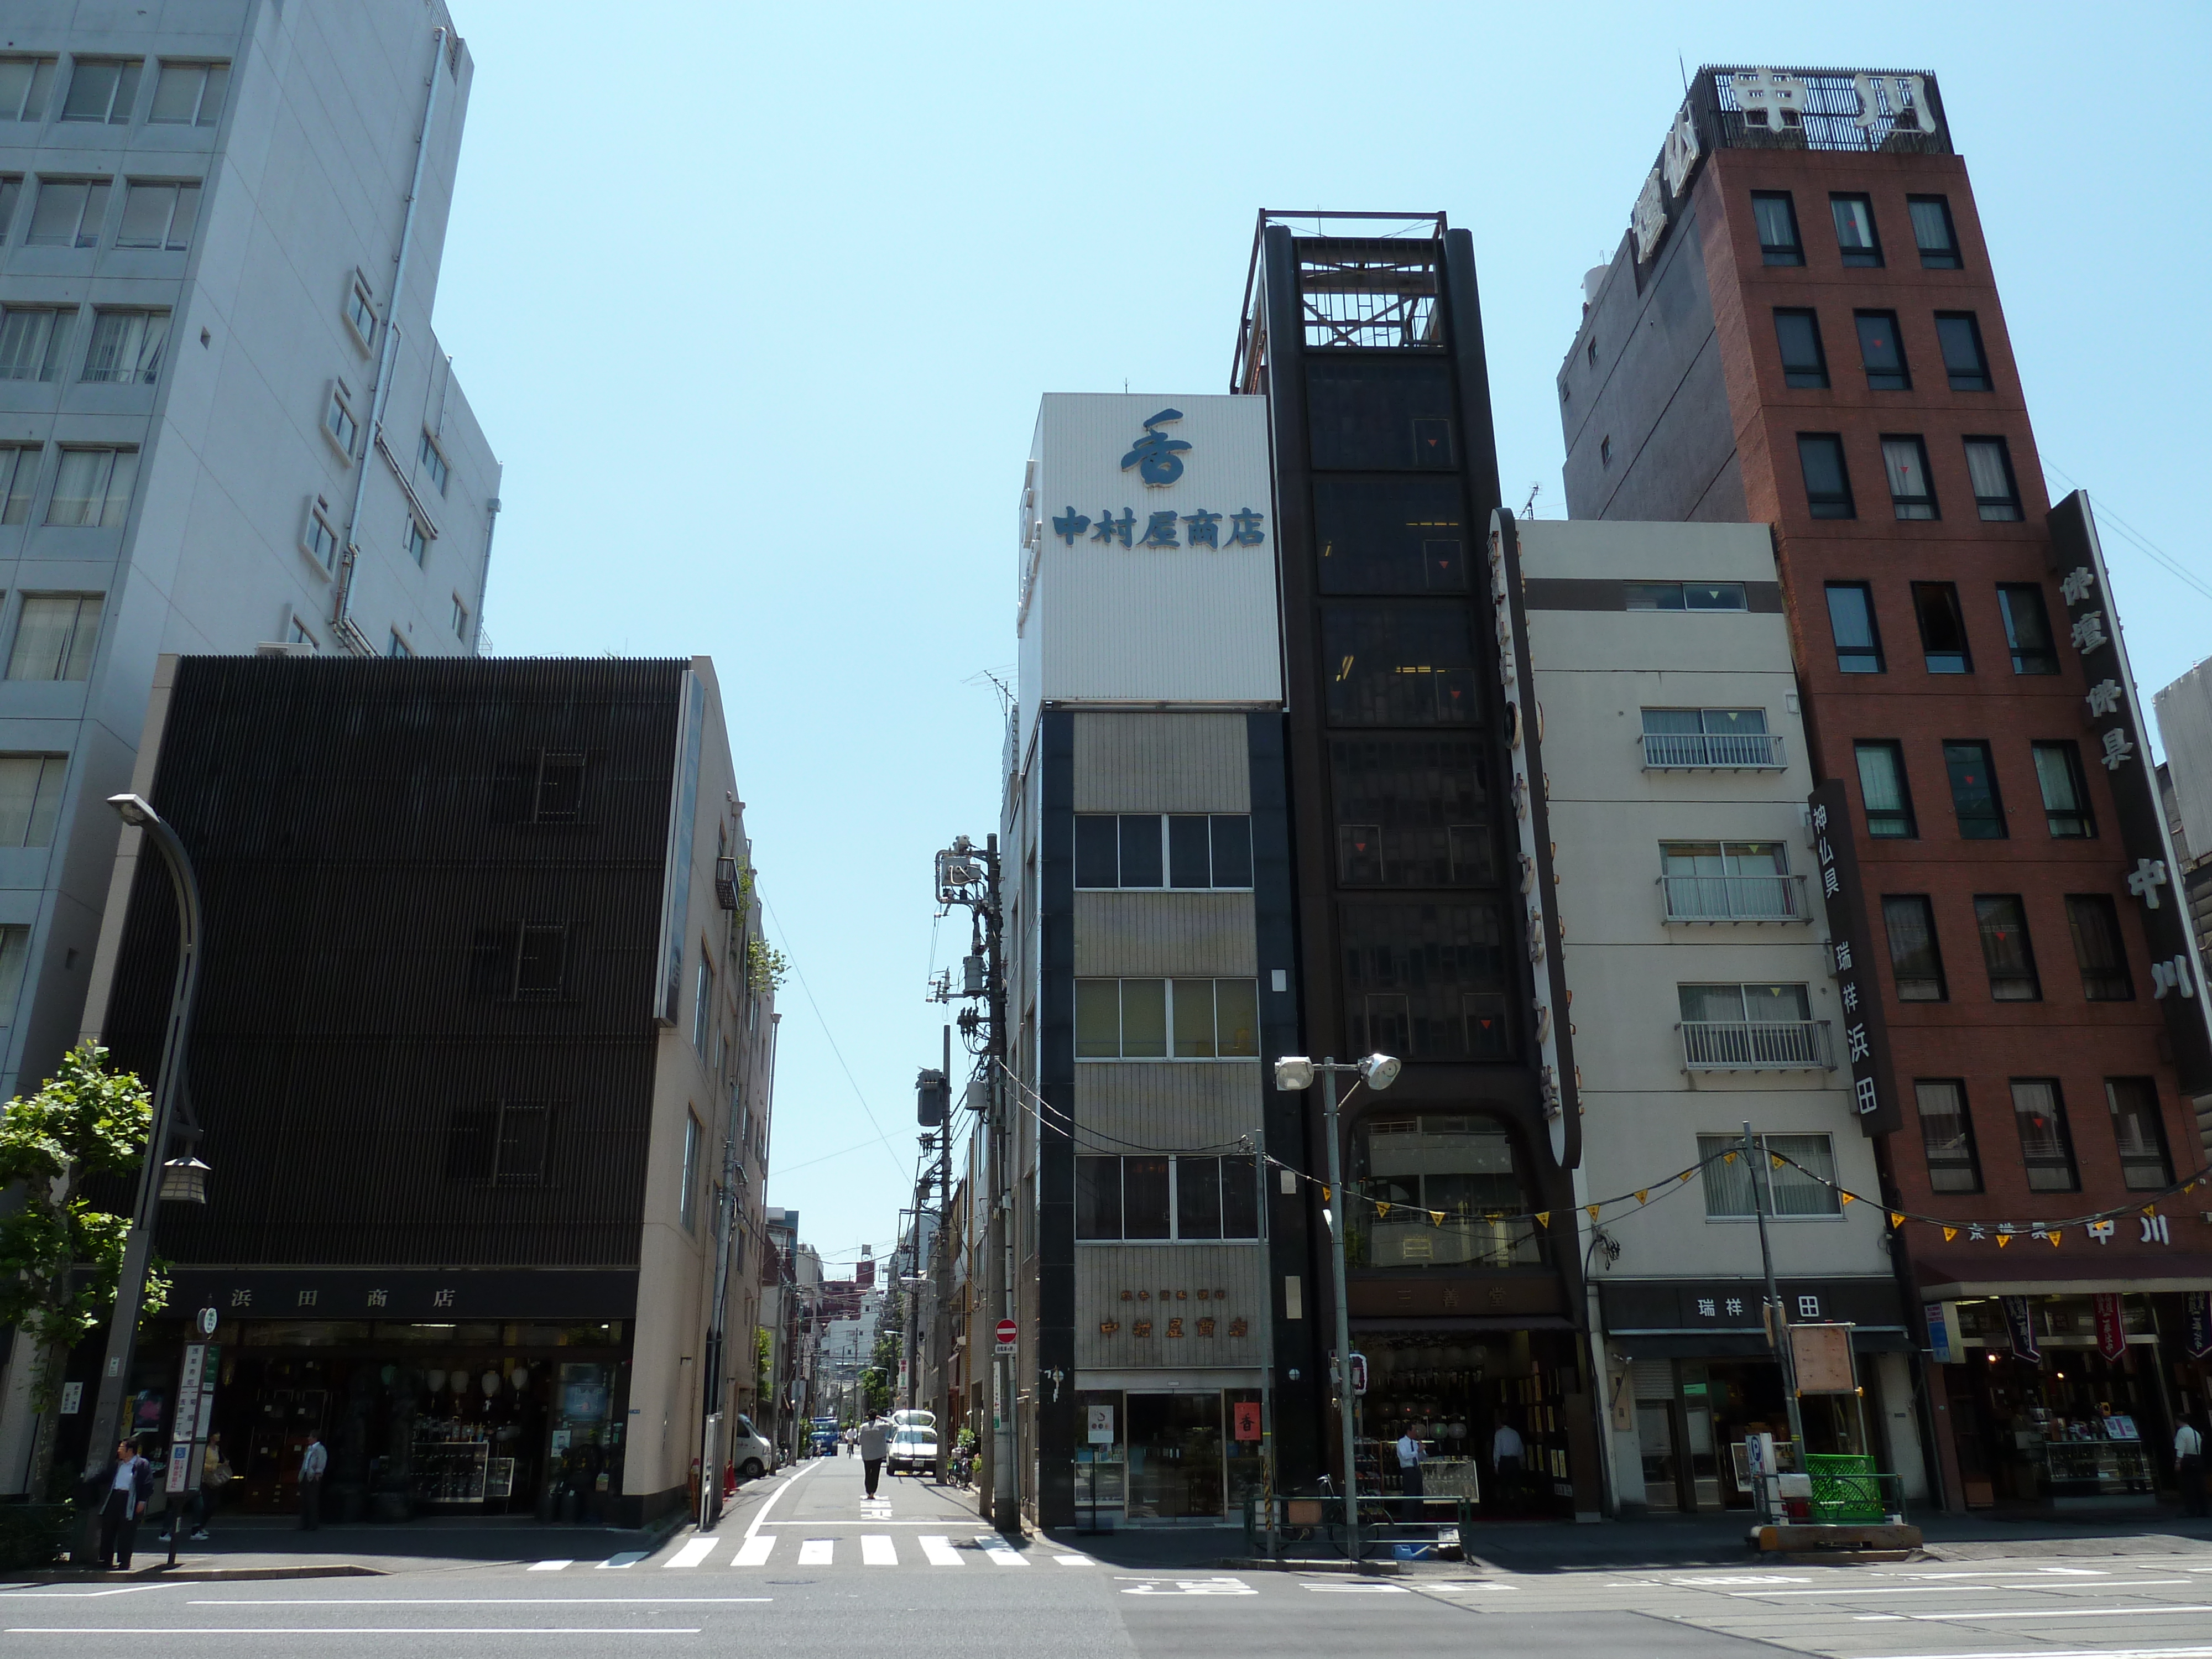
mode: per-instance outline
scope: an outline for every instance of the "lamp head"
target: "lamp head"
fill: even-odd
[[[1287,1056],[1278,1059],[1274,1066],[1275,1086],[1279,1091],[1304,1091],[1310,1087],[1315,1079],[1315,1067],[1310,1058],[1303,1056]]]
[[[149,804],[142,797],[133,793],[125,793],[108,798],[108,804],[115,808],[125,823],[132,827],[143,828],[152,820],[155,815]]]
[[[1402,1067],[1402,1061],[1396,1057],[1377,1053],[1365,1057],[1358,1062],[1358,1074],[1371,1090],[1378,1092],[1388,1089],[1396,1079]]]

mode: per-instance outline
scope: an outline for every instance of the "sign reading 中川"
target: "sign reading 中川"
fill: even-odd
[[[2181,1091],[2192,1096],[2212,1089],[2212,1018],[2197,968],[2196,949],[2165,812],[2159,799],[2147,733],[2116,611],[2096,525],[2086,493],[2076,490],[2050,511],[2048,555],[2064,608],[2063,639],[2076,655],[2088,690],[2081,705],[2087,737],[2078,772],[2101,775],[2110,793],[2122,862],[2112,873],[2136,908],[2151,960],[2151,996],[2160,1005]],[[2076,776],[2084,811],[2091,807],[2086,778]]]
[[[1822,899],[1829,923],[1832,958],[1841,1008],[1842,1048],[1852,1082],[1853,1104],[1864,1133],[1871,1137],[1895,1132],[1902,1127],[1902,1114],[1893,1079],[1865,896],[1856,861],[1846,787],[1841,780],[1831,779],[1816,787],[1808,802]]]

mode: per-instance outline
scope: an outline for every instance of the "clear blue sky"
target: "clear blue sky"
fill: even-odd
[[[1577,322],[1582,271],[1609,256],[1681,94],[1679,59],[1935,70],[1975,185],[2054,496],[2075,483],[2205,586],[2206,374],[2209,9],[2200,5],[1037,4],[789,6],[453,0],[478,67],[436,319],[507,476],[485,623],[502,654],[712,654],[717,665],[774,936],[805,974],[786,987],[770,1200],[800,1210],[803,1234],[834,1263],[890,1238],[915,1156],[911,1077],[937,1055],[941,1012],[921,1000],[926,975],[965,946],[957,921],[933,945],[929,858],[950,835],[995,825],[1001,720],[984,672],[1012,665],[1016,488],[1043,391],[1224,391],[1255,209],[1442,210],[1473,232],[1481,270],[1504,489],[1559,516],[1561,445],[1552,375]],[[2147,693],[2212,650],[2212,598],[2108,533],[2130,645]]]

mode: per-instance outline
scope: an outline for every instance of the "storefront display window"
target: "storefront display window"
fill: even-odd
[[[1541,1224],[1528,1217],[1534,1207],[1520,1176],[1512,1137],[1499,1120],[1477,1114],[1424,1113],[1417,1115],[1379,1114],[1363,1119],[1354,1133],[1354,1190],[1369,1201],[1352,1205],[1346,1219],[1347,1258],[1352,1266],[1382,1267],[1500,1267],[1539,1266],[1544,1260]]]

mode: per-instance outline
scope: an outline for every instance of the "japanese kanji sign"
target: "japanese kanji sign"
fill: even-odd
[[[1820,890],[1829,924],[1832,963],[1842,1010],[1842,1055],[1850,1076],[1854,1107],[1864,1133],[1872,1138],[1902,1127],[1901,1107],[1891,1070],[1867,908],[1856,861],[1847,791],[1842,780],[1830,780],[1815,787],[1808,806]]]

